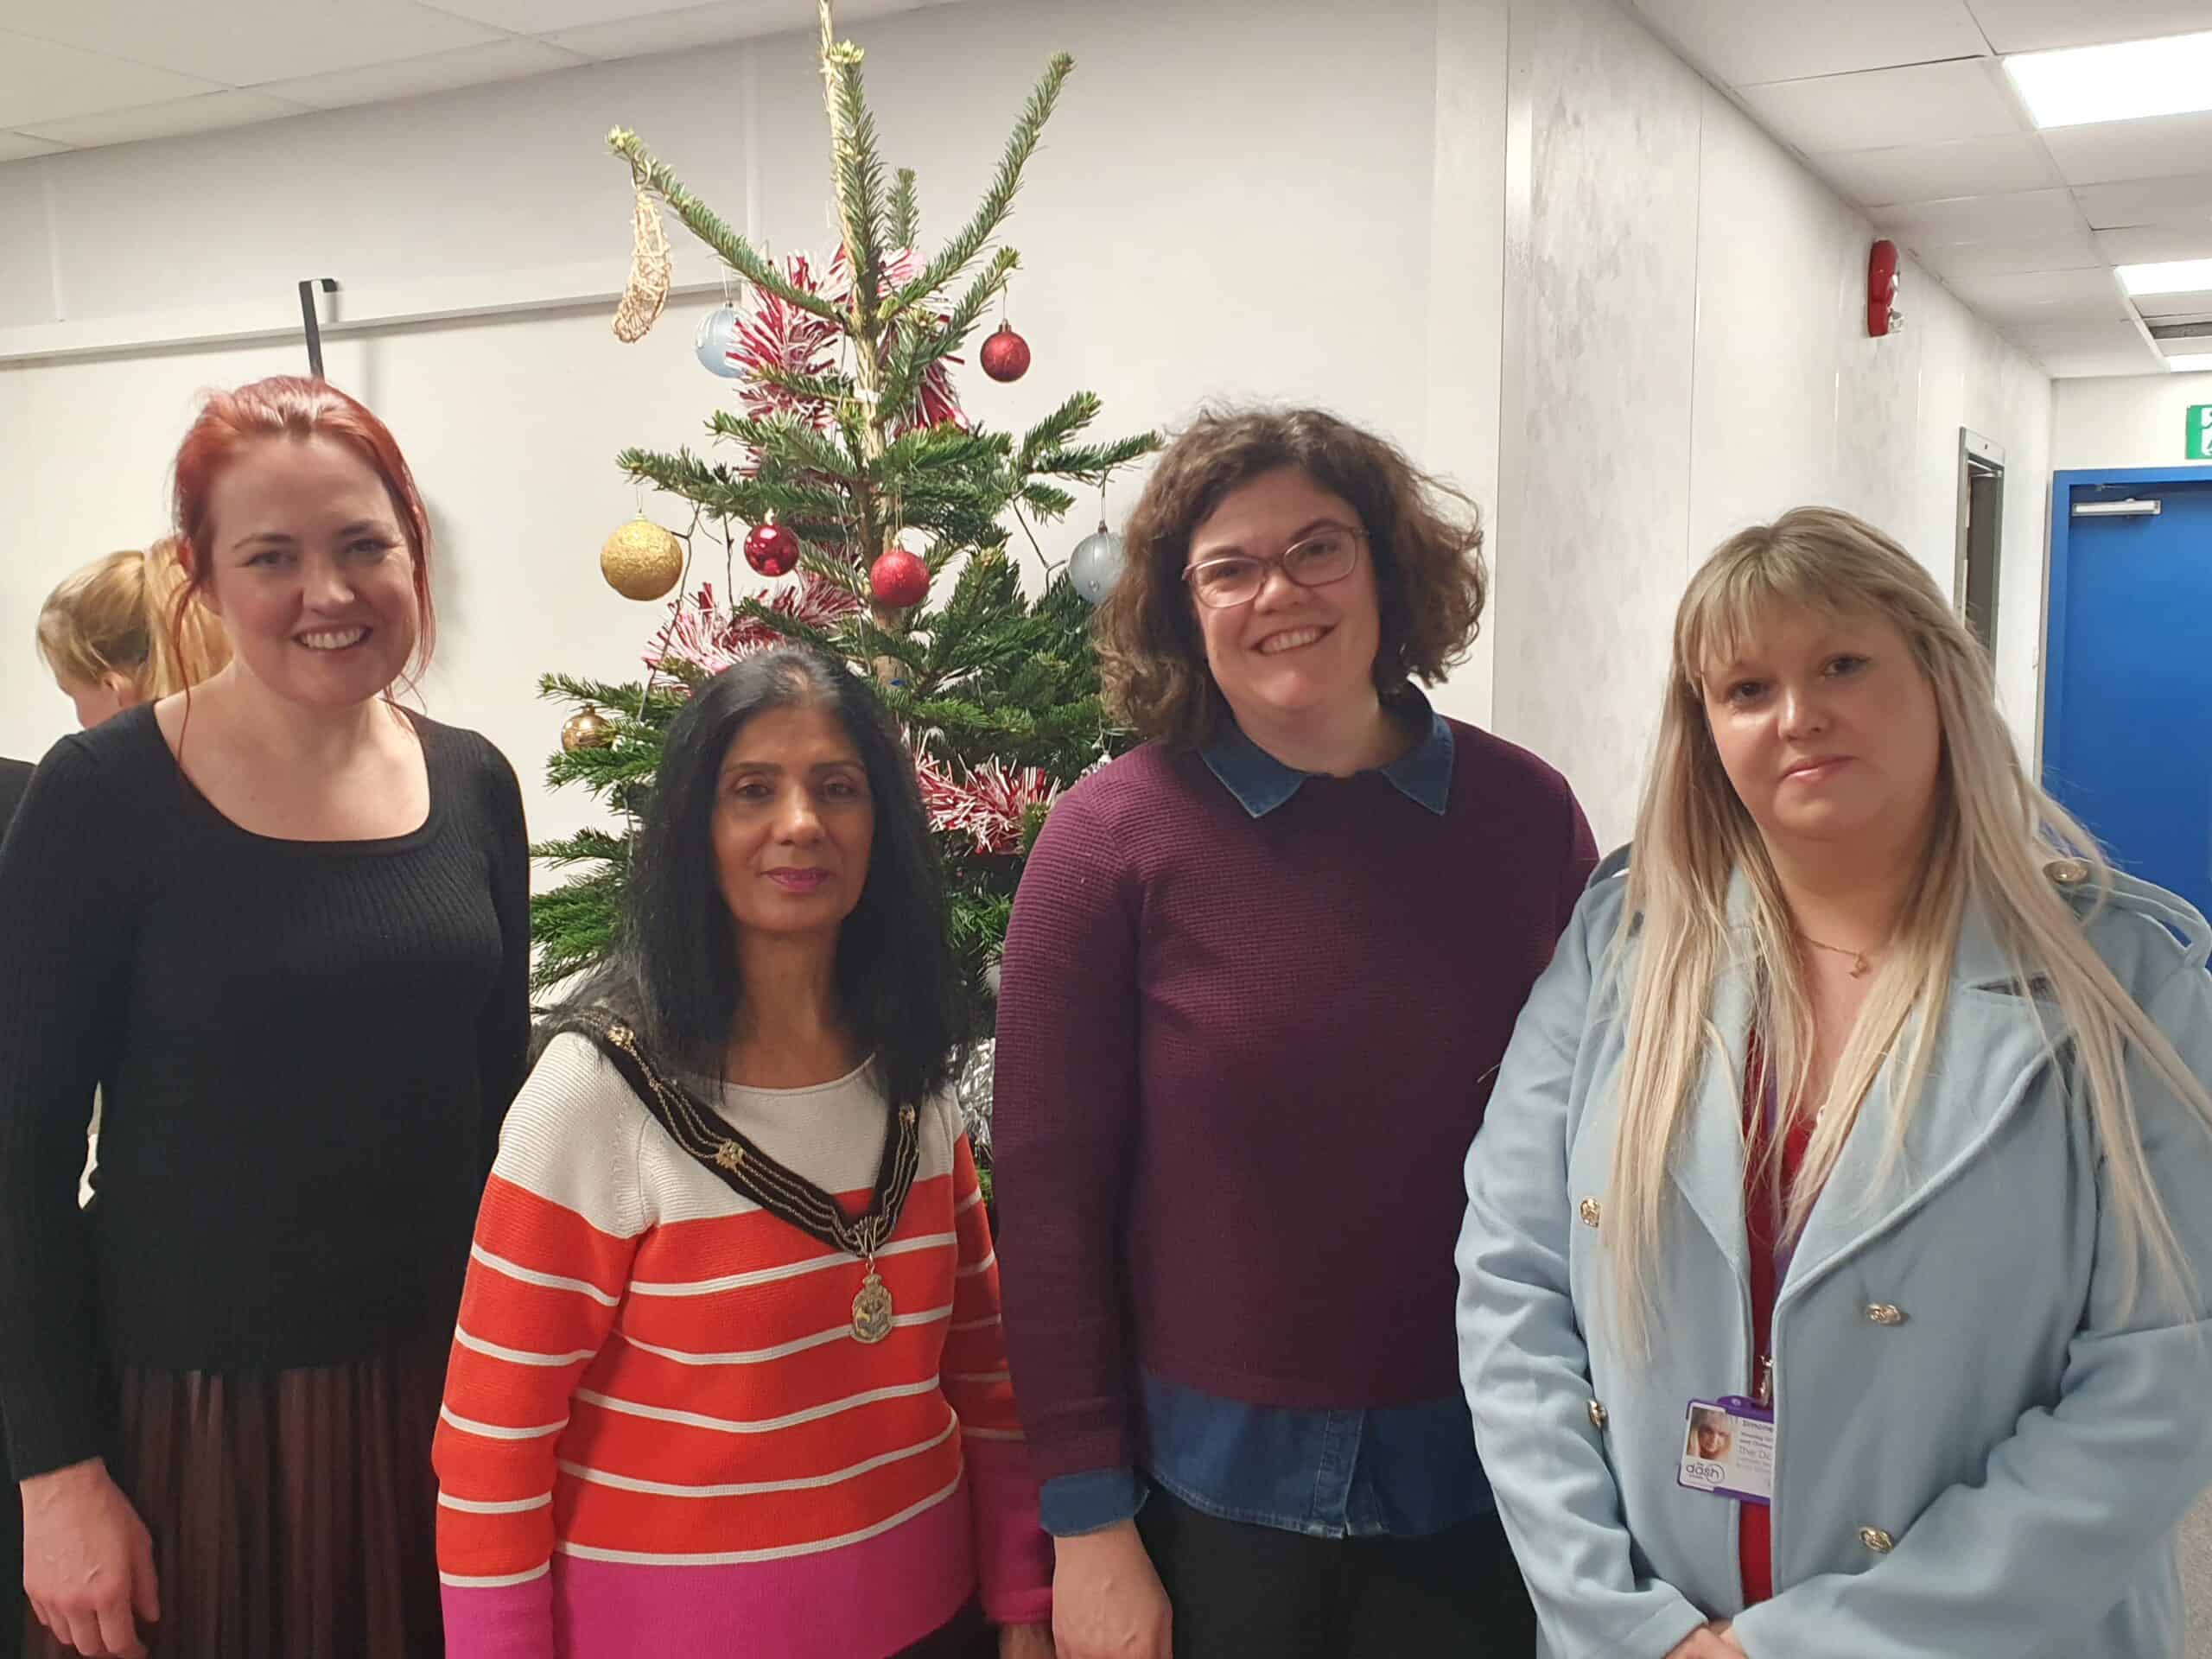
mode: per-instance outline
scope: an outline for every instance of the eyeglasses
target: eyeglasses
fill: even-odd
[[[1236,554],[1207,559],[1187,568],[1183,575],[1198,602],[1209,608],[1229,608],[1255,600],[1263,588],[1270,569],[1279,567],[1294,584],[1309,588],[1324,586],[1348,576],[1355,568],[1365,533],[1345,526],[1329,526],[1297,543],[1272,558]]]

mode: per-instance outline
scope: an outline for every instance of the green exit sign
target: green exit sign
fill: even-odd
[[[2212,461],[2212,404],[2190,406],[2187,411],[2186,457],[2191,460]]]

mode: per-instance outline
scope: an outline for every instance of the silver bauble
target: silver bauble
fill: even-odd
[[[695,350],[702,366],[721,378],[741,378],[744,371],[730,360],[730,352],[737,340],[737,313],[732,305],[726,303],[702,315],[695,337]]]
[[[1126,563],[1122,538],[1102,523],[1096,531],[1080,541],[1071,553],[1067,570],[1071,582],[1084,600],[1095,606],[1103,601],[1117,582]]]

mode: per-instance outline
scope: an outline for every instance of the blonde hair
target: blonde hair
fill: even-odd
[[[227,641],[216,618],[184,593],[186,576],[177,541],[165,537],[146,551],[120,550],[94,561],[65,578],[48,596],[39,617],[35,636],[41,656],[59,681],[94,687],[118,675],[129,682],[141,702],[158,699],[195,685],[223,667],[230,658]]]
[[[1811,1136],[1785,1217],[1785,1239],[1797,1239],[1883,1065],[1905,1044],[1885,1171],[1893,1167],[1927,1077],[1934,1036],[1945,1015],[1954,945],[1969,899],[1986,910],[2029,1007],[2031,971],[2059,1007],[2110,1176],[2123,1249],[2125,1300],[2134,1301],[2146,1262],[2163,1289],[2182,1294],[2191,1275],[2152,1179],[2123,1065],[2130,1054],[2212,1126],[2212,1098],[2091,945],[2074,910],[2044,874],[2045,862],[2060,853],[2088,861],[2101,903],[2112,871],[2092,836],[2026,775],[1997,707],[1989,658],[1923,568],[1893,540],[1843,512],[1808,506],[1722,543],[1693,578],[1675,615],[1669,689],[1639,813],[1625,899],[1638,950],[1626,994],[1626,1042],[1605,1239],[1618,1264],[1616,1309],[1626,1333],[1647,1346],[1657,1313],[1655,1281],[1668,1214],[1669,1173],[1705,1065],[1735,1065],[1712,1018],[1711,996],[1724,970],[1757,972],[1767,991],[1754,1018],[1789,1122],[1812,1119]],[[1825,1100],[1808,1100],[1813,1016],[1789,912],[1760,833],[1726,778],[1705,715],[1704,675],[1732,659],[1775,609],[1802,607],[1825,613],[1877,613],[1900,631],[1933,692],[1943,739],[1934,826],[1887,950],[1841,1052]],[[1739,871],[1749,885],[1748,942],[1731,937],[1730,887]],[[1619,963],[1632,926],[1624,923],[1610,959]]]

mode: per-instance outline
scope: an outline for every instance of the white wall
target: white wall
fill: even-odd
[[[1672,612],[1689,574],[1727,533],[1800,504],[1821,502],[1859,512],[1904,542],[1950,587],[1955,556],[1956,454],[1961,424],[2005,448],[2007,505],[1997,652],[2000,696],[2024,746],[2031,751],[2037,701],[2050,396],[2047,378],[1916,268],[1907,266],[1904,332],[1878,341],[1864,334],[1864,273],[1872,228],[1610,0],[1516,0],[1511,10],[1499,642],[1493,701],[1499,728],[1563,766],[1606,845],[1627,839],[1662,688]]]
[[[1078,65],[1021,196],[1010,238],[1024,253],[1009,311],[1037,354],[1027,380],[1008,389],[966,374],[969,413],[995,426],[1033,419],[1078,385],[1103,395],[1107,433],[1173,422],[1209,395],[1318,400],[1384,429],[1488,503],[1496,492],[1504,0],[1380,0],[1354,10],[1325,0],[1144,0],[1113,6],[975,3],[856,27],[888,158],[919,169],[925,235],[939,238],[970,210],[1020,102],[1052,50],[1072,51]],[[543,293],[582,266],[619,285],[628,256],[628,179],[602,145],[610,125],[634,126],[728,219],[780,250],[832,245],[821,90],[808,37],[792,36],[168,141],[0,166],[0,331],[96,322],[127,343],[261,305],[284,318],[298,278],[334,275],[352,292]],[[690,343],[704,297],[677,302],[643,345],[615,342],[602,304],[384,330],[326,341],[327,372],[383,413],[408,451],[431,505],[442,559],[441,660],[427,688],[432,713],[486,730],[531,780],[559,718],[533,695],[541,670],[625,674],[659,614],[613,596],[596,575],[597,545],[635,505],[612,459],[621,446],[691,443],[728,388],[696,366]],[[148,540],[164,523],[163,474],[200,389],[302,366],[290,343],[152,351],[126,343],[103,356],[0,367],[0,753],[37,755],[69,718],[28,645],[37,603],[56,579],[96,553]],[[1471,664],[1440,700],[1454,713],[1488,717],[1488,660]],[[554,835],[591,816],[580,795],[534,798],[533,832]],[[1057,553],[1087,531],[1082,511],[1047,543]],[[705,270],[677,226],[680,279]]]
[[[2051,467],[2055,470],[2189,466],[2184,423],[2187,409],[2212,404],[2212,372],[2062,380],[2054,386]]]

